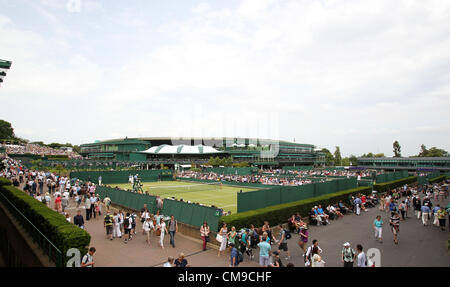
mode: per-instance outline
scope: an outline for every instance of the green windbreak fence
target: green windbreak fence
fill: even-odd
[[[162,214],[166,216],[174,215],[176,219],[180,222],[191,225],[200,227],[205,220],[213,231],[218,231],[218,224],[221,214],[216,208],[209,207],[178,201],[165,199],[163,205]],[[139,211],[146,204],[151,213],[156,213],[156,197],[150,195],[140,194],[112,188],[101,186],[97,186],[96,191],[102,199],[107,196],[111,198],[112,203],[116,204]]]
[[[142,181],[145,182],[163,180],[173,180],[173,175],[171,170],[145,170],[123,171],[90,171],[70,172],[70,178],[77,178],[86,181],[90,178],[92,182],[98,184],[98,179],[100,175],[102,178],[102,184],[113,184],[128,183],[129,176],[132,175],[138,174]]]
[[[391,181],[393,181],[408,177],[408,171],[398,171],[396,172],[388,173],[377,175],[375,178],[376,183],[383,183]]]
[[[219,174],[230,175],[247,175],[254,174],[258,172],[258,168],[256,167],[246,167],[238,168],[226,167],[220,168],[222,167],[218,167],[216,168],[206,168],[205,171],[207,172],[211,172]]]
[[[354,177],[349,179],[338,179],[331,181],[298,186],[279,186],[268,189],[246,192],[237,194],[237,209],[238,213],[250,210],[258,209],[266,207],[305,199],[319,196],[344,190],[352,189],[357,187],[357,181]]]
[[[162,214],[169,216],[174,215],[175,219],[186,224],[199,227],[200,227],[205,220],[213,231],[218,231],[218,224],[220,217],[220,212],[215,208],[193,204],[185,202],[178,201],[165,199],[163,206]]]
[[[117,204],[129,208],[139,210],[146,204],[150,212],[156,213],[156,197],[154,196],[142,194],[134,193],[118,189],[107,187],[101,186],[97,186],[96,191],[102,199],[107,196],[111,198],[112,203]]]

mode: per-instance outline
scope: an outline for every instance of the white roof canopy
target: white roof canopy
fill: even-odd
[[[145,151],[142,151],[142,153],[151,154],[217,154],[222,153],[222,152],[214,148],[209,146],[199,145],[194,146],[182,145],[162,145],[158,146],[155,146]]]

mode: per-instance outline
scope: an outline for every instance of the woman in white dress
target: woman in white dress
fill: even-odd
[[[166,227],[166,224],[162,218],[161,220],[161,224],[159,225],[160,231],[161,229],[160,236],[160,245],[162,249],[164,249],[164,245],[163,244],[165,233],[168,233],[168,231]]]
[[[150,245],[150,234],[154,227],[153,222],[150,218],[151,217],[147,217],[143,224],[143,229],[147,236],[146,242]]]
[[[222,241],[219,249],[218,256],[223,255],[225,255],[225,251],[227,246],[227,226],[225,222],[219,232],[219,234],[222,238]]]
[[[325,265],[325,260],[324,262],[319,254],[318,247],[314,247],[312,251],[312,267],[324,267]]]
[[[120,215],[117,214],[117,212],[114,212],[113,221],[113,238],[119,237],[120,239],[122,235],[120,228]]]

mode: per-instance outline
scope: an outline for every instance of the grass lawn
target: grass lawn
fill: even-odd
[[[144,191],[148,191],[149,194],[162,196],[162,198],[173,197],[177,199],[183,198],[184,201],[189,201],[196,202],[208,205],[215,205],[227,211],[231,211],[233,213],[237,213],[237,192],[241,191],[246,192],[256,190],[254,189],[224,185],[221,186],[216,184],[206,184],[181,181],[162,181],[160,182],[142,182]],[[132,189],[132,184],[113,184],[112,186],[117,186],[123,189]]]

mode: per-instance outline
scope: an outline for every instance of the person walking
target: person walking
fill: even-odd
[[[143,222],[143,229],[147,237],[146,241],[150,246],[150,238],[151,232],[154,228],[153,222],[150,217],[147,217],[145,220],[144,224]]]
[[[421,213],[421,201],[420,197],[416,195],[416,196],[413,197],[413,205],[415,213],[415,216],[417,216],[417,219],[420,219]]]
[[[260,244],[259,242],[257,246],[260,248],[259,258],[259,262],[260,266],[266,267],[269,266],[270,262],[269,254],[271,249],[271,247],[269,243],[267,241],[268,237],[268,233],[264,231],[263,236],[260,237]]]
[[[62,196],[58,195],[55,200],[55,210],[59,213],[61,210],[61,197]]]
[[[406,209],[406,205],[405,201],[402,201],[399,206],[398,208],[401,214],[401,220],[404,221],[405,219]]]
[[[93,256],[96,251],[95,247],[91,247],[86,255],[82,258],[81,267],[94,267],[95,262],[94,264]]]
[[[382,243],[382,230],[383,222],[380,215],[378,215],[375,220],[374,219],[373,225],[375,232],[375,239]]]
[[[84,229],[84,220],[82,215],[81,214],[81,210],[77,210],[77,215],[75,216],[74,217],[73,223],[77,226],[81,228],[82,229]]]
[[[169,256],[168,259],[168,260],[164,265],[163,267],[174,267],[174,258],[173,256]]]
[[[422,222],[424,226],[426,226],[428,225],[428,221],[430,217],[430,213],[431,211],[429,207],[427,202],[425,202],[423,206],[421,208],[422,218]]]
[[[237,233],[235,228],[236,227],[232,226],[231,231],[227,234],[227,238],[229,243],[233,243],[236,246]]]
[[[363,248],[361,244],[358,244],[356,248],[357,254],[356,259],[357,263],[357,267],[367,267],[367,259],[365,253],[363,252]]]
[[[235,246],[235,244],[234,242],[230,242],[229,245],[231,249],[230,256],[230,263],[229,267],[237,267],[239,264],[239,254],[238,250]]]
[[[314,239],[311,246],[309,246],[305,254],[304,255],[305,266],[309,267],[313,267],[311,266],[312,262],[312,259],[313,253],[312,253],[314,248],[317,247],[319,256],[322,252],[322,249],[320,248],[319,243],[317,239]]]
[[[113,237],[116,238],[120,238],[122,237],[122,233],[120,229],[120,224],[121,220],[120,215],[116,212],[114,212],[113,221]]]
[[[341,262],[344,263],[344,267],[353,267],[353,265],[355,258],[356,254],[354,250],[355,249],[352,249],[349,242],[347,242],[345,243],[341,253]]]
[[[278,244],[278,248],[279,252],[283,250],[284,251],[287,253],[286,261],[290,259],[290,254],[288,248],[287,242],[286,231],[283,227],[281,223],[279,226],[280,230],[279,234],[281,239],[277,240],[274,235],[273,238]]]
[[[159,227],[160,231],[160,246],[163,250],[164,249],[164,245],[163,243],[165,235],[165,233],[168,233],[168,231],[166,227],[166,224],[163,219],[161,219]]]
[[[221,242],[218,254],[218,257],[220,257],[220,255],[224,255],[227,245],[227,224],[225,223],[223,223],[223,225],[219,232],[218,237],[221,237]]]
[[[311,267],[324,267],[325,265],[325,261],[323,261],[323,260],[319,253],[319,249],[316,245],[312,250],[312,260]]]
[[[126,215],[125,219],[124,217],[124,222],[125,238],[124,243],[128,243],[128,241],[132,240],[131,229],[132,231],[132,219],[130,213],[127,212]],[[128,239],[127,237],[128,234]]]
[[[104,227],[106,230],[106,234],[108,239],[113,240],[112,236],[113,222],[113,217],[111,216],[109,210],[106,215],[104,217]]]
[[[201,227],[200,229],[200,233],[203,243],[203,251],[206,251],[206,246],[208,241],[209,243],[209,237],[210,229],[206,221],[205,221]]]
[[[438,227],[439,227],[438,212],[440,209],[440,205],[438,204],[432,209],[431,214],[433,214],[434,218],[433,223],[432,225]]]
[[[107,196],[106,196],[103,201],[104,205],[105,203],[106,211],[109,211],[111,203],[111,199]]]
[[[393,212],[393,213],[390,219],[390,224],[391,228],[394,238],[394,243],[397,244],[398,244],[398,237],[400,221],[400,218],[397,212]]]
[[[440,208],[438,212],[437,213],[439,224],[442,231],[445,231],[445,224],[447,212],[442,205]]]
[[[306,248],[308,240],[309,235],[307,225],[303,225],[299,232],[300,237],[298,243],[299,247],[303,250],[303,256],[305,256],[306,250]]]
[[[170,244],[171,244],[174,249],[175,247],[175,243],[174,241],[175,233],[178,232],[178,228],[177,221],[175,220],[173,215],[171,215],[171,218],[169,222],[169,227],[168,229],[170,237]]]
[[[89,221],[91,217],[91,203],[89,195],[87,195],[85,199],[85,204],[86,216],[86,220]]]

